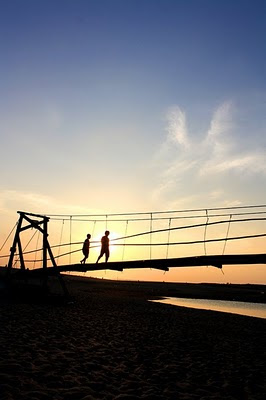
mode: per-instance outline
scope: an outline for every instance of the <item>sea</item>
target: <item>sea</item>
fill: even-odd
[[[169,297],[159,300],[151,300],[154,302],[158,302],[177,306],[207,310],[211,310],[221,312],[237,314],[252,317],[258,318],[262,318],[266,319],[266,304],[262,303],[241,302],[235,301],[214,300],[204,299],[182,298]]]

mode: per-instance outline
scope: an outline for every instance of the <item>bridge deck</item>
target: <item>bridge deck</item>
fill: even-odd
[[[56,269],[60,272],[68,272],[66,271],[81,272],[103,270],[109,269],[110,270],[122,271],[125,269],[140,269],[138,268],[157,269],[167,271],[171,268],[180,267],[214,266],[221,269],[223,265],[256,264],[266,264],[266,254],[237,254],[235,255],[212,255],[204,256],[184,257],[165,259],[144,260],[128,261],[123,261],[103,263],[96,264],[95,263],[64,265],[58,266]]]

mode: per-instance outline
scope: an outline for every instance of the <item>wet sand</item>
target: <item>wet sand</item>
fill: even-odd
[[[147,299],[170,295],[191,296],[191,292],[206,294],[208,287],[199,285],[138,283],[106,281],[66,276],[65,280],[73,299],[72,303],[21,301],[1,301],[0,380],[0,398],[4,400],[39,400],[140,399],[264,399],[266,395],[265,342],[266,320],[210,311],[181,308],[147,301]],[[262,288],[247,286],[245,294],[261,296]],[[243,294],[242,288],[232,287],[231,294],[235,296],[239,291]]]

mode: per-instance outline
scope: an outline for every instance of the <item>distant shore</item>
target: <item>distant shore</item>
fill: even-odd
[[[150,281],[121,281],[109,280],[77,276],[64,275],[66,282],[70,281],[83,282],[87,281],[92,285],[100,284],[102,288],[123,292],[128,291],[138,297],[141,297],[149,299],[156,299],[162,297],[176,297],[191,298],[238,301],[260,303],[266,303],[266,285],[252,284],[233,284],[199,283],[158,282]]]
[[[266,395],[266,372],[264,351],[266,343],[266,321],[262,319],[172,306],[146,301],[161,296],[195,296],[200,295],[209,296],[220,291],[219,296],[228,296],[226,285],[201,285],[111,281],[66,275],[64,279],[71,295],[71,301],[64,303],[26,301],[0,301],[1,329],[0,354],[0,389],[3,400],[83,400],[104,399],[129,400],[144,399],[148,400],[233,399],[263,400]],[[257,298],[258,285],[229,285],[230,292],[244,299]]]
[[[231,284],[209,283],[191,283],[169,282],[143,281],[110,280],[108,279],[92,278],[80,275],[71,275],[61,273],[61,275],[67,284],[77,282],[89,283],[91,285],[100,285],[108,290],[108,289],[118,291],[130,291],[130,293],[134,293],[135,296],[150,299],[157,299],[163,297],[176,297],[202,299],[225,300],[259,303],[266,303],[266,285],[258,284]],[[0,267],[0,289],[1,287],[1,279],[6,275],[7,267]],[[13,271],[20,271],[19,269]]]

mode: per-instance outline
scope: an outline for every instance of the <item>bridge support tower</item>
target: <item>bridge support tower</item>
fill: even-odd
[[[16,231],[14,238],[12,247],[10,249],[10,255],[8,264],[7,268],[9,277],[11,274],[11,269],[12,271],[14,257],[18,247],[18,255],[20,263],[20,267],[21,271],[25,271],[25,274],[30,273],[34,273],[34,270],[26,270],[22,246],[21,237],[21,233],[29,229],[33,228],[38,230],[43,235],[42,246],[42,271],[43,285],[47,287],[48,275],[56,275],[60,282],[62,288],[65,295],[69,296],[69,294],[59,270],[57,269],[57,265],[50,246],[48,239],[48,227],[49,217],[41,215],[19,211],[18,210],[19,218]],[[48,258],[51,260],[53,268],[47,268],[47,262]]]

